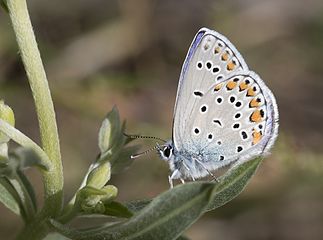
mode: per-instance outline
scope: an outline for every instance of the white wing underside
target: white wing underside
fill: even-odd
[[[277,134],[278,123],[278,113],[275,100],[271,92],[265,85],[258,75],[249,71],[247,65],[242,57],[229,40],[217,32],[204,28],[198,32],[193,41],[182,68],[178,89],[174,113],[173,134],[173,143],[178,152],[209,153],[212,159],[203,159],[204,166],[210,170],[214,170],[235,160],[242,159],[247,159],[265,152],[271,147]],[[260,121],[250,121],[252,113],[261,110],[263,115]],[[207,171],[201,171],[201,167],[196,167],[196,177],[206,175]],[[258,98],[262,101],[255,107],[250,107],[249,103]],[[257,87],[252,96],[247,96],[247,89]],[[247,79],[250,83],[242,91],[240,87]],[[261,132],[261,137],[255,144],[255,133]],[[238,101],[243,102],[242,106],[234,106]],[[241,113],[241,118],[235,118],[236,113]],[[233,96],[236,100],[231,102],[228,100]],[[216,102],[219,97],[223,99],[221,103]],[[238,129],[232,126],[239,123]],[[226,86],[231,81],[230,89]],[[206,107],[205,113],[201,108]],[[247,138],[242,132],[246,132]],[[198,133],[194,132],[198,128]]]

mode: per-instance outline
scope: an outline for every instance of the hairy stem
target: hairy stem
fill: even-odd
[[[42,161],[42,165],[43,165],[50,170],[50,166],[51,164],[49,159],[46,153],[34,142],[28,137],[18,130],[5,121],[1,119],[0,120],[0,132],[4,133],[7,136],[12,140],[22,146],[28,148],[30,148],[38,154]]]
[[[40,128],[40,135],[43,149],[50,160],[50,171],[42,171],[44,179],[44,187],[45,199],[43,208],[41,212],[36,218],[34,222],[30,223],[30,227],[37,227],[37,223],[43,223],[39,227],[45,231],[44,220],[50,217],[55,217],[61,212],[63,196],[62,190],[63,186],[63,176],[59,140],[54,108],[51,96],[45,71],[42,62],[35,37],[27,8],[26,0],[7,0],[7,4],[10,16],[22,59],[27,75],[34,99]],[[29,236],[25,235],[25,239],[36,239],[43,235],[38,232],[38,237],[32,236],[32,233]],[[28,231],[28,224],[25,232],[35,232],[38,230],[33,228],[33,231]]]

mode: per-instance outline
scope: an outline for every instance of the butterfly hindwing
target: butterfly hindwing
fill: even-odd
[[[254,156],[260,155],[269,149],[277,135],[278,119],[278,114],[274,97],[257,74],[248,71],[230,75],[227,79],[215,84],[196,102],[196,106],[192,112],[192,117],[188,119],[186,126],[186,130],[191,132],[190,137],[192,145],[203,155],[203,163],[209,170],[213,170],[237,160],[249,159]]]

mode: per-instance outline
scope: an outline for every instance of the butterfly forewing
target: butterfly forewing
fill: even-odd
[[[195,141],[192,134],[201,130],[192,128],[192,123],[196,116],[194,111],[200,108],[200,102],[210,88],[216,84],[226,79],[228,75],[241,71],[247,71],[248,68],[243,58],[229,40],[217,32],[204,28],[199,31],[195,37],[192,43],[182,68],[178,89],[174,115],[173,138],[174,145],[178,150],[185,149],[190,149],[193,151],[200,150],[201,143]]]

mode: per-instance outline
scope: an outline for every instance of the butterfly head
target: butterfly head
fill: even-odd
[[[169,142],[167,142],[163,145],[158,148],[158,152],[159,152],[161,158],[166,161],[169,161],[173,159],[173,148],[174,150],[173,144],[170,140]]]

